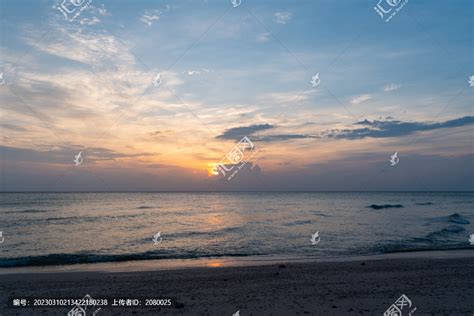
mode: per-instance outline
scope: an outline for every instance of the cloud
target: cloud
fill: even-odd
[[[103,4],[99,7],[92,5],[91,5],[87,8],[88,13],[85,18],[83,14],[78,22],[82,25],[95,25],[102,22],[102,20],[98,17],[103,17],[108,16],[110,15],[106,8],[104,4]]]
[[[369,94],[364,94],[353,98],[350,103],[356,105],[362,103],[371,99],[373,97]]]
[[[406,122],[394,120],[385,121],[377,120],[371,121],[365,120],[354,124],[366,127],[351,129],[334,130],[324,133],[326,137],[330,138],[354,140],[355,139],[376,138],[400,137],[423,131],[427,131],[445,128],[452,128],[465,126],[474,124],[474,116],[467,116],[439,123]]]
[[[52,25],[52,28],[57,32],[54,38],[44,39],[37,44],[34,39],[36,34],[35,31],[27,41],[30,45],[34,46],[42,52],[88,65],[105,64],[111,60],[116,64],[126,64],[130,66],[135,64],[135,58],[129,51],[129,47],[123,47],[127,45],[120,41],[113,36],[101,31],[94,32],[82,30],[78,30],[58,25]]]
[[[305,92],[301,93],[300,91],[292,91],[288,92],[270,93],[263,95],[258,99],[264,103],[278,104],[285,105],[293,105],[296,103],[305,101],[309,100],[311,92]]]
[[[276,12],[274,15],[274,20],[276,23],[285,24],[291,19],[292,15],[290,12]]]
[[[81,19],[79,23],[82,25],[93,25],[97,24],[101,22],[102,21],[95,16],[91,17],[93,18],[87,18]]]
[[[276,135],[270,135],[258,137],[253,137],[253,140],[257,141],[266,142],[283,141],[295,139],[309,139],[320,138],[320,136],[309,135],[303,134],[280,134]]]
[[[398,84],[390,83],[392,84],[387,84],[389,85],[384,86],[383,90],[386,92],[388,92],[397,90],[402,86]]]
[[[253,125],[241,127],[237,127],[228,129],[223,133],[221,135],[217,136],[217,138],[224,139],[239,139],[245,136],[248,136],[260,131],[266,130],[274,128],[274,126],[269,124],[263,124],[259,125]]]
[[[195,75],[200,74],[200,71],[196,70],[189,70],[185,73],[187,73],[187,75],[191,76]]]
[[[96,162],[106,160],[113,160],[127,158],[147,157],[148,156],[154,157],[159,155],[159,153],[139,153],[127,154],[104,148],[98,147],[89,148],[84,151],[81,146],[69,144],[62,146],[57,146],[52,149],[37,149],[14,147],[4,146],[0,145],[0,151],[3,153],[6,160],[18,162],[45,163],[56,163],[69,165],[72,164],[72,157],[80,151],[82,151],[83,158],[89,162]]]
[[[269,38],[270,33],[269,32],[265,32],[263,33],[262,33],[258,35],[256,40],[258,41],[256,42],[266,42],[270,39]]]
[[[170,134],[174,133],[173,132],[172,130],[155,130],[157,131],[149,132],[148,135],[152,137],[162,136]]]
[[[241,127],[232,128],[227,130],[222,134],[216,137],[222,139],[239,139],[245,136],[252,136],[252,140],[256,141],[267,142],[283,141],[295,139],[322,138],[318,136],[303,134],[283,134],[256,136],[254,134],[261,131],[272,129],[276,128],[276,126],[268,124],[263,124],[259,125],[253,125]]]
[[[0,123],[0,128],[7,129],[15,131],[24,132],[29,130],[21,126],[13,124],[5,123]]]
[[[104,4],[102,4],[100,8],[97,8],[98,11],[100,15],[105,16],[107,16],[109,14],[107,10],[106,9]]]
[[[161,11],[157,10],[148,10],[140,17],[140,21],[150,26],[152,25],[154,21],[156,21],[160,19]]]

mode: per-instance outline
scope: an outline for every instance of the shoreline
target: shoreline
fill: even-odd
[[[431,259],[454,258],[474,258],[474,247],[470,249],[442,250],[416,251],[400,252],[381,254],[344,257],[317,258],[313,257],[258,256],[242,257],[217,257],[189,259],[169,259],[139,260],[119,262],[109,262],[89,263],[58,265],[35,266],[0,268],[0,275],[19,274],[48,273],[101,272],[105,273],[112,272],[138,272],[172,270],[182,270],[200,268],[207,268],[212,269],[217,268],[250,267],[267,266],[282,263],[316,263],[323,262],[327,263],[336,262],[354,262],[368,260],[403,259],[427,258]]]
[[[13,274],[3,274],[0,286],[0,314],[31,315],[64,315],[72,308],[62,307],[13,308],[8,306],[8,300],[15,297],[72,298],[81,298],[88,294],[95,298],[173,297],[177,306],[167,308],[103,307],[98,315],[231,315],[239,309],[242,316],[249,315],[380,315],[403,294],[410,298],[418,315],[471,315],[474,311],[474,274],[474,251],[462,254],[446,253],[430,254],[418,254],[414,257],[365,259],[348,261],[316,262],[282,262],[270,265],[210,268],[199,268],[127,272],[80,272]]]

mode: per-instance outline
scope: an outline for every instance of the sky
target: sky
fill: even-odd
[[[473,2],[469,0],[447,1],[401,1],[398,12],[387,22],[374,10],[379,0],[341,1],[320,0],[302,1],[160,1],[85,1],[76,7],[69,1],[1,0],[0,5],[0,74],[0,125],[1,191],[261,191],[474,190],[473,153],[473,89],[468,82],[473,74]],[[247,137],[255,147],[244,152],[246,164],[223,165],[238,171],[229,181],[216,167],[243,137]],[[67,16],[58,9],[63,3],[72,12]],[[394,166],[389,159],[397,152]],[[385,0],[380,5],[390,8]]]

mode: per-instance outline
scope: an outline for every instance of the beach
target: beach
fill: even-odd
[[[69,297],[82,298],[86,293],[94,298],[107,297],[126,298],[143,297],[154,298],[173,297],[175,306],[161,309],[125,307],[103,307],[96,315],[232,315],[238,311],[242,315],[380,315],[404,293],[411,301],[410,311],[415,309],[414,315],[472,315],[474,311],[474,250],[437,252],[409,253],[386,256],[376,256],[351,260],[316,262],[277,262],[259,266],[210,267],[120,272],[83,271],[77,272],[8,273],[0,275],[1,315],[66,315],[70,308],[7,308],[7,298],[18,297]]]
[[[474,145],[472,30],[474,0],[444,1],[377,0],[367,1],[290,0],[274,1],[192,1],[0,0],[1,21],[0,62],[0,247],[0,316],[115,316],[128,315],[231,316],[354,315],[403,316],[474,315]]]
[[[0,248],[0,315],[66,315],[71,316],[136,315],[381,315],[404,294],[409,301],[401,315],[472,315],[474,311],[474,247],[470,241],[470,234],[474,233],[473,194],[469,192],[319,192],[172,193],[3,193],[0,212],[3,216],[2,231],[4,240]],[[75,307],[75,303],[64,303],[66,299],[82,299],[87,295],[98,300],[107,299],[107,305],[90,307],[83,313],[67,313]],[[15,299],[28,299],[29,307],[13,307]],[[143,306],[125,306],[126,299],[139,299]],[[169,298],[172,305],[167,307],[145,306],[147,302],[163,304]]]

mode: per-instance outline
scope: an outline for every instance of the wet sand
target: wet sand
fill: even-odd
[[[474,250],[465,250],[462,256],[436,258],[414,257],[327,262],[284,262],[261,266],[250,266],[149,271],[104,273],[100,272],[27,273],[0,274],[0,315],[66,315],[71,307],[49,308],[7,308],[8,298],[19,297],[63,297],[82,298],[86,293],[95,298],[174,297],[177,303],[175,307],[157,309],[104,307],[95,315],[232,315],[240,309],[240,316],[251,315],[380,315],[404,293],[412,302],[411,310],[416,309],[414,315],[474,315]],[[90,309],[87,315],[93,315]]]

